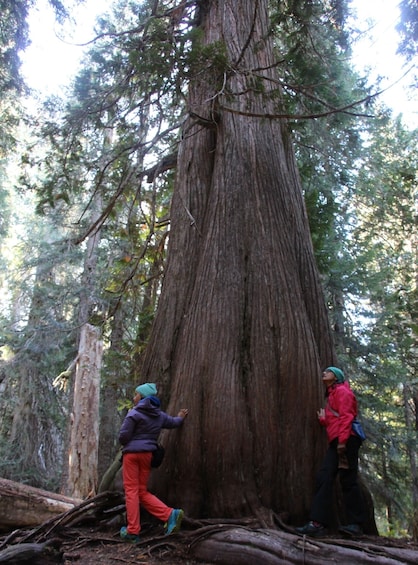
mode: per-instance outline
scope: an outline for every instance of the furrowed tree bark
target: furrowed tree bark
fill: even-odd
[[[159,306],[143,364],[143,378],[158,381],[164,398],[170,397],[168,412],[173,413],[185,405],[191,413],[182,430],[165,436],[166,461],[154,477],[160,496],[173,505],[182,506],[190,516],[235,517],[253,514],[261,507],[287,511],[295,522],[306,518],[311,499],[315,473],[327,442],[316,421],[316,410],[324,403],[320,369],[336,361],[324,300],[314,258],[303,198],[287,123],[257,116],[277,114],[277,86],[272,45],[268,35],[267,0],[240,2],[210,0],[202,6],[201,23],[204,44],[217,47],[228,59],[223,68],[208,63],[190,83],[189,112],[179,150],[176,184],[172,204],[168,264]]]

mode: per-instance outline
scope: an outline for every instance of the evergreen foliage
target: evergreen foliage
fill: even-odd
[[[416,257],[416,176],[418,152],[416,141],[417,132],[405,130],[399,119],[395,121],[384,115],[370,129],[365,145],[368,157],[361,160],[352,204],[354,221],[350,235],[351,247],[355,254],[355,270],[352,275],[355,285],[351,291],[356,297],[357,333],[360,345],[355,356],[356,369],[362,376],[358,383],[361,393],[364,389],[364,412],[370,416],[371,433],[375,441],[371,442],[366,460],[369,480],[374,482],[375,477],[382,477],[384,490],[377,487],[376,492],[383,496],[388,509],[389,527],[394,532],[404,521],[406,516],[412,532],[417,498],[417,488],[399,487],[399,475],[415,474],[417,447],[416,423],[417,413],[416,350],[417,329],[415,321],[417,316]]]
[[[14,129],[17,125],[19,120],[19,113],[18,108],[19,96],[24,90],[24,85],[20,73],[20,65],[19,52],[25,49],[29,44],[27,19],[28,11],[31,3],[26,0],[16,0],[16,2],[10,2],[6,0],[0,0],[0,11],[2,19],[0,30],[0,153],[0,159],[4,159],[8,151],[14,143]]]

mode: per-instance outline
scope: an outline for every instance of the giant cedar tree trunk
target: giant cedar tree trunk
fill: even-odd
[[[189,115],[179,153],[177,178],[173,200],[168,265],[158,311],[143,366],[144,377],[158,381],[164,398],[170,396],[168,411],[175,414],[180,407],[189,407],[190,415],[181,431],[169,431],[164,439],[168,447],[166,461],[155,477],[160,496],[194,516],[233,517],[254,513],[261,507],[289,511],[296,520],[305,518],[311,499],[314,474],[323,452],[325,439],[316,423],[316,409],[324,403],[320,370],[334,360],[330,329],[314,258],[298,173],[285,121],[255,116],[277,113],[277,106],[267,93],[277,87],[271,41],[268,37],[267,1],[208,0],[200,19],[205,43],[222,42],[227,50],[229,67],[200,69],[190,86]]]

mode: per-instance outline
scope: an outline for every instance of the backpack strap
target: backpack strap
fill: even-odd
[[[329,402],[327,402],[327,406],[328,408],[334,416],[338,417],[340,416],[339,413],[332,408]]]

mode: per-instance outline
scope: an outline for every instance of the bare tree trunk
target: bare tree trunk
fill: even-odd
[[[119,396],[118,391],[119,391],[118,378],[120,379],[120,373],[118,370],[117,360],[123,345],[123,322],[125,313],[121,304],[115,311],[112,320],[112,328],[110,342],[110,346],[106,357],[107,365],[104,369],[102,379],[100,421],[99,454],[98,469],[99,483],[111,464],[119,447],[117,433],[120,427],[121,422],[117,413],[117,404]]]
[[[86,323],[82,328],[80,337],[79,354],[76,371],[69,457],[69,471],[67,489],[71,495],[81,499],[96,494],[98,478],[97,470],[98,462],[99,428],[100,369],[101,369],[103,345],[100,336],[100,329]]]
[[[171,213],[172,224],[167,270],[159,306],[143,365],[144,378],[157,379],[164,397],[170,395],[169,412],[187,405],[191,414],[183,429],[165,440],[168,446],[165,464],[156,474],[157,491],[172,504],[182,505],[190,516],[241,516],[251,514],[263,506],[288,512],[295,521],[306,517],[311,499],[315,473],[325,446],[325,438],[317,425],[316,410],[324,403],[320,369],[335,361],[330,328],[312,248],[306,213],[287,124],[282,120],[265,117],[277,113],[277,85],[271,41],[268,36],[267,0],[242,2],[210,0],[204,4],[201,22],[204,43],[226,48],[228,62],[222,70],[214,66],[199,70],[190,88],[189,115],[179,152],[177,178]]]
[[[382,482],[383,490],[385,493],[390,491],[389,469],[386,455],[386,451],[383,445],[379,449],[380,464],[382,471]],[[394,519],[393,502],[390,497],[386,497],[385,504],[386,502],[386,517],[390,532],[391,531],[395,531],[394,523]]]
[[[74,420],[69,422],[70,427],[69,436],[69,454],[68,465],[64,470],[63,484],[66,494],[78,497],[80,492],[84,497],[96,492],[98,477],[98,466],[97,453],[99,442],[99,403],[100,371],[102,359],[102,343],[99,337],[99,327],[94,328],[89,323],[97,305],[96,300],[98,250],[101,238],[101,231],[98,227],[88,238],[85,253],[78,315],[80,334],[78,338],[77,369],[73,391],[73,404],[72,411]],[[102,207],[101,185],[95,190],[95,196],[92,205],[92,220],[93,226],[101,215]],[[106,154],[106,149],[112,142],[113,131],[111,125],[111,118],[109,118],[109,127],[105,129],[103,144],[103,153]],[[85,395],[87,387],[91,387],[93,404],[89,407],[88,404],[77,405],[79,393],[85,403],[86,399]],[[93,454],[85,448],[90,444],[86,437],[89,432],[87,425],[94,422],[94,426],[91,430],[95,443]],[[93,463],[90,476],[88,470],[89,462]],[[79,437],[77,431],[82,431],[84,435]],[[79,471],[84,473],[82,477],[78,477]],[[87,366],[90,361],[94,363],[91,367]],[[89,382],[90,375],[92,380]]]

